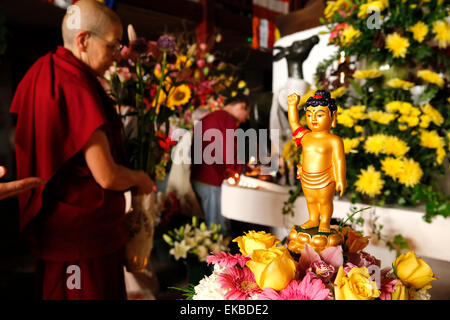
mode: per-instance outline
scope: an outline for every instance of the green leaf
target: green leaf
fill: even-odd
[[[364,96],[364,93],[362,87],[355,81],[353,79],[349,79],[350,83],[355,90],[360,96]]]
[[[418,100],[419,104],[423,102],[428,101],[434,98],[434,97],[437,93],[439,91],[439,87],[434,85],[428,85],[424,91],[419,97]]]

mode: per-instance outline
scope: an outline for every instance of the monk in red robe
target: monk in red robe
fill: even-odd
[[[121,122],[111,102],[96,78],[103,75],[119,54],[123,28],[119,18],[112,10],[93,0],[79,0],[65,15],[62,27],[64,45],[40,58],[30,69],[18,86],[10,111],[18,116],[15,139],[17,170],[18,178],[33,176],[39,177],[47,181],[39,187],[25,192],[19,196],[21,230],[37,258],[36,281],[36,298],[41,299],[126,299],[123,269],[123,248],[127,240],[127,231],[124,226],[125,210],[124,190],[135,187],[138,193],[152,193],[154,184],[145,172],[127,169],[121,133]]]

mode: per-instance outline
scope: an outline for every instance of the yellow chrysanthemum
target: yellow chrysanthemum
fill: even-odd
[[[408,39],[401,36],[397,33],[395,31],[395,33],[387,35],[386,39],[385,46],[390,52],[392,52],[394,58],[405,58],[406,55],[410,44]]]
[[[432,149],[436,149],[437,157],[436,163],[441,164],[445,156],[445,141],[443,137],[439,135],[437,131],[435,130],[429,131],[425,130],[421,130],[420,135],[420,145],[424,147]]]
[[[438,85],[441,89],[444,85],[444,80],[439,74],[434,72],[430,70],[420,70],[417,72],[417,76],[430,83],[431,83]]]
[[[352,26],[347,27],[349,28],[344,29],[340,37],[340,41],[343,46],[347,46],[352,44],[363,34],[358,30],[356,29]]]
[[[385,107],[386,111],[390,113],[395,113],[397,112],[405,116],[416,116],[420,115],[420,110],[414,107],[411,103],[407,102],[399,101],[392,101],[385,105]]]
[[[353,127],[356,121],[352,118],[350,113],[346,112],[337,115],[337,123],[349,128]]]
[[[431,117],[429,115],[423,114],[422,114],[419,119],[419,126],[424,129],[428,128],[431,122]]]
[[[387,136],[382,134],[374,134],[376,135],[368,136],[366,140],[364,146],[364,150],[368,153],[372,153],[376,155],[377,155],[384,152],[384,148],[386,139]]]
[[[367,106],[361,105],[354,105],[347,109],[353,119],[358,120],[363,120],[368,119],[368,115],[365,113],[366,107]]]
[[[433,23],[433,32],[435,35],[434,40],[439,42],[438,43],[439,48],[447,48],[447,47],[450,42],[450,25],[444,20],[439,20],[434,22]]]
[[[402,123],[406,123],[409,127],[414,127],[418,125],[419,125],[420,119],[418,116],[411,115],[413,116],[407,115],[403,115],[398,118],[398,122]]]
[[[383,1],[378,0],[374,1],[370,1],[367,3],[363,4],[359,7],[358,18],[364,19],[366,18],[374,11],[380,12],[384,10],[388,5],[388,2],[386,5],[386,1]]]
[[[388,86],[392,88],[407,90],[414,86],[414,83],[408,81],[402,80],[398,78],[391,78],[387,83]]]
[[[386,157],[386,158],[380,161],[382,171],[387,175],[393,178],[394,181],[396,181],[403,170],[403,162],[401,159],[390,157]]]
[[[406,142],[394,136],[386,136],[385,140],[384,153],[388,155],[393,155],[397,157],[400,157],[405,155],[409,150],[410,149]]]
[[[302,106],[306,103],[309,98],[314,96],[316,90],[318,89],[311,89],[307,91],[300,99],[298,106]]]
[[[361,193],[367,195],[370,197],[374,197],[377,195],[381,194],[384,184],[385,183],[381,176],[381,173],[375,169],[371,164],[366,170],[361,168],[361,172],[358,176],[358,180],[355,182],[356,190]]]
[[[343,141],[344,146],[344,150],[346,154],[350,153],[354,153],[358,152],[354,149],[357,148],[359,146],[360,142],[358,138],[344,138]]]
[[[379,70],[373,69],[371,70],[356,70],[353,74],[353,78],[358,79],[371,79],[380,77],[382,74]]]
[[[428,27],[424,22],[420,21],[414,25],[408,28],[407,30],[413,33],[413,39],[419,42],[420,44],[424,39],[428,32]]]
[[[341,97],[345,94],[347,90],[345,86],[342,86],[335,90],[330,93],[332,99],[336,99]]]
[[[412,159],[405,159],[401,162],[403,162],[403,166],[402,171],[398,173],[398,181],[402,184],[408,187],[413,187],[420,182],[420,178],[421,179],[423,175],[423,171],[420,166],[420,164]]]
[[[425,115],[429,117],[431,122],[433,122],[435,125],[440,126],[444,123],[444,119],[443,117],[438,110],[437,110],[428,103],[425,105],[421,106],[421,109],[424,114]]]
[[[372,111],[368,113],[368,116],[370,120],[377,122],[381,124],[387,125],[397,117],[395,114],[383,112],[381,111]]]
[[[191,91],[188,85],[184,84],[183,84],[174,88],[170,91],[167,103],[167,106],[172,110],[174,110],[176,106],[180,106],[186,104],[190,99],[191,95]]]
[[[328,20],[331,20],[337,11],[341,9],[345,9],[347,4],[347,0],[339,0],[335,1],[327,1],[327,5],[324,11],[325,18]]]

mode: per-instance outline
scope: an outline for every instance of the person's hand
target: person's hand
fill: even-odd
[[[138,171],[138,183],[136,186],[138,195],[147,194],[157,191],[155,183],[152,180],[148,175],[148,174],[143,171]]]
[[[346,184],[345,183],[340,181],[336,183],[336,191],[339,192],[340,192],[340,197],[342,197],[344,193],[346,186]]]
[[[23,179],[4,183],[0,183],[0,200],[10,197],[15,196],[25,191],[36,187],[45,183],[44,179],[36,177],[30,177]],[[0,178],[6,174],[6,170],[4,166],[0,166]]]

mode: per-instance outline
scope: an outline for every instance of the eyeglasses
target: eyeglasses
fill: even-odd
[[[96,37],[105,42],[107,46],[111,51],[112,55],[114,56],[120,52],[122,50],[123,46],[122,44],[115,44],[108,41],[94,32],[90,31],[89,32],[89,33]]]

